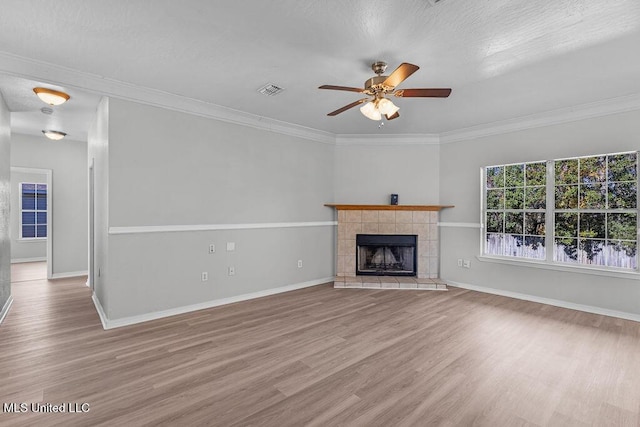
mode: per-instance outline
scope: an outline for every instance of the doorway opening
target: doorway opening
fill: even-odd
[[[34,262],[46,262],[46,278],[51,280],[53,273],[53,261],[52,256],[53,240],[52,211],[53,207],[52,202],[52,170],[35,168],[11,166],[11,216],[10,220],[11,238],[11,264]]]

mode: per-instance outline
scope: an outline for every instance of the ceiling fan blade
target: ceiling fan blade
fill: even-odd
[[[393,115],[389,116],[390,115],[385,115],[386,119],[388,120],[392,120],[399,117],[399,113],[397,112],[396,111]]]
[[[339,90],[346,91],[350,91],[354,92],[363,93],[364,91],[363,89],[351,87],[338,86],[330,85],[323,85],[318,88],[321,89]]]
[[[445,98],[449,96],[452,90],[449,88],[436,88],[428,89],[404,89],[394,92],[395,97],[430,97]]]
[[[394,70],[392,74],[388,76],[386,80],[383,83],[384,86],[392,87],[396,87],[401,83],[407,78],[419,69],[419,67],[415,65],[407,63],[403,63]]]
[[[368,98],[364,98],[359,100],[345,106],[339,109],[327,114],[329,116],[333,116],[337,115],[362,103],[368,101]]]

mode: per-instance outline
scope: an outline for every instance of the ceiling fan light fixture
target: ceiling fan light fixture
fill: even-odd
[[[399,107],[398,107],[390,100],[386,98],[382,98],[377,101],[377,108],[380,113],[387,116],[391,116],[395,114],[395,113],[399,111]]]
[[[44,102],[48,104],[53,106],[60,105],[67,101],[71,97],[67,94],[56,90],[39,87],[32,89],[36,95]]]
[[[381,117],[381,112],[377,109],[375,104],[372,102],[368,102],[361,107],[360,106],[360,110],[363,115],[368,118],[375,121],[381,120],[382,116]]]
[[[48,138],[52,140],[60,140],[64,138],[67,134],[63,132],[59,131],[51,130],[42,130],[42,133]]]

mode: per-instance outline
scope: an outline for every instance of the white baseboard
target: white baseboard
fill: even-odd
[[[76,277],[84,276],[88,275],[88,271],[75,271],[77,272],[56,273],[52,274],[51,279],[71,278]]]
[[[92,295],[92,300],[96,309],[102,324],[103,329],[110,329],[107,325],[108,320],[100,302],[94,292]]]
[[[37,262],[47,261],[47,257],[35,257],[33,258],[23,258],[11,259],[11,264]]]
[[[446,283],[451,286],[486,293],[508,297],[523,300],[550,305],[585,312],[613,317],[640,322],[640,314],[631,313],[608,309],[592,306],[573,303],[565,301],[541,297],[487,287],[473,285],[447,280]]]
[[[267,296],[282,293],[326,283],[333,282],[334,276],[328,277],[300,283],[265,290],[211,301],[154,312],[139,315],[116,319],[108,319],[99,301],[94,293],[92,298],[101,320],[104,330],[127,326],[167,317],[210,308]]]
[[[0,325],[8,313],[10,309],[13,302],[13,297],[10,295],[8,299],[5,303],[1,311],[0,312]]]

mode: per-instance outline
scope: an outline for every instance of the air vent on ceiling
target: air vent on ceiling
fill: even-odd
[[[42,107],[40,111],[44,114],[49,115],[51,115],[53,113],[53,109],[52,109],[48,107]]]
[[[284,89],[280,87],[273,84],[268,84],[257,90],[261,93],[268,96],[273,96],[278,94],[284,90]]]

